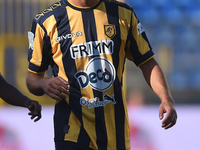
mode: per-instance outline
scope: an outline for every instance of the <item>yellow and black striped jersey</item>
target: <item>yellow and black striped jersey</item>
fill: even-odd
[[[36,73],[41,73],[47,70],[50,64],[54,76],[60,76],[70,83],[70,94],[68,98],[59,102],[55,106],[54,122],[55,132],[55,140],[63,140],[76,142],[90,147],[95,149],[112,150],[130,150],[129,125],[126,104],[122,89],[122,82],[125,59],[131,60],[138,66],[151,59],[154,55],[143,28],[136,16],[132,8],[126,4],[112,0],[99,0],[97,4],[92,7],[84,8],[71,5],[67,0],[63,0],[54,4],[48,8],[37,14],[33,21],[31,31],[28,33],[29,37],[29,52],[28,56],[29,64],[29,71]]]

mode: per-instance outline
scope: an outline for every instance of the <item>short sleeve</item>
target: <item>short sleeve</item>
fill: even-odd
[[[154,57],[154,54],[151,47],[146,35],[145,31],[141,23],[136,16],[134,12],[132,12],[132,16],[131,21],[130,28],[127,41],[127,49],[126,47],[127,58],[132,61],[138,66],[139,66],[153,57]]]
[[[41,73],[47,70],[49,65],[50,65],[51,59],[51,47],[50,40],[46,33],[45,28],[37,22],[33,21],[31,31],[28,32],[29,43],[28,58],[29,64],[29,68],[28,66],[29,71],[37,73]]]

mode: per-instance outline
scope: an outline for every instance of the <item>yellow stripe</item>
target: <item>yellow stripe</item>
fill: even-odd
[[[126,56],[125,50],[124,49],[126,42],[126,40],[130,26],[131,18],[131,11],[125,9],[121,7],[119,7],[119,22],[120,26],[121,40],[121,45],[119,57],[120,58],[119,61],[118,73],[118,77],[122,82],[122,73],[124,65],[124,60]],[[131,148],[130,147],[130,134],[129,125],[127,109],[126,102],[126,97],[124,91],[123,93],[124,88],[122,86],[122,91],[123,101],[125,112],[125,119],[124,128],[125,134],[124,132],[125,140],[125,144],[127,149]],[[126,16],[126,20],[125,18]]]
[[[85,43],[86,42],[84,30],[82,18],[82,15],[80,11],[77,11],[69,7],[67,7],[67,11],[70,25],[71,29],[71,33],[77,33],[75,32],[80,31],[82,32],[82,36],[72,38],[72,45],[75,44]],[[91,139],[91,144],[97,147],[96,144],[95,118],[95,112],[93,108],[88,109],[88,107],[83,105],[82,110],[83,125]],[[77,71],[84,70],[86,66],[89,61],[87,57],[82,57],[84,58],[79,58],[75,60]],[[94,97],[92,88],[89,86],[84,89],[81,89],[81,92],[82,96],[88,99],[93,99]],[[77,135],[77,137],[79,132],[75,131],[74,131]],[[89,117],[88,114],[91,114]]]
[[[36,65],[37,66],[41,66],[42,56],[43,44],[43,40],[44,34],[45,34],[43,30],[39,24],[37,24],[36,27],[35,36],[34,43],[34,47],[31,60],[29,61],[32,63]]]
[[[47,31],[47,33],[50,38],[53,49],[52,54],[53,52],[53,58],[55,63],[59,66],[59,70],[58,75],[67,81],[68,81],[68,79],[65,73],[64,67],[62,59],[63,55],[60,48],[60,43],[55,41],[56,37],[58,37],[57,24],[55,19],[54,16],[50,16],[43,24]],[[77,118],[73,112],[70,113],[69,121],[70,129],[68,133],[66,134],[65,135],[65,140],[69,140],[75,142],[77,142],[79,133],[80,131],[80,123]],[[69,97],[67,97],[66,100],[68,103],[69,105]]]
[[[53,48],[53,52],[52,50],[54,62],[59,66],[59,70],[58,75],[59,76],[66,80],[67,82],[68,80],[68,79],[65,73],[64,66],[62,60],[63,55],[62,54],[60,47],[60,43],[55,40],[57,36],[58,38],[57,24],[54,16],[50,16],[43,24],[47,31],[48,36],[50,37],[51,45]]]
[[[130,149],[130,132],[129,121],[127,107],[125,94],[123,91],[122,95],[123,97],[123,101],[125,112],[125,117],[126,115],[124,122],[124,128],[125,134],[124,132],[125,140],[125,145],[127,150]]]
[[[64,140],[68,140],[71,141],[76,142],[78,141],[78,137],[80,130],[81,125],[80,123],[73,112],[71,111],[68,124],[70,127],[69,131],[66,135],[65,133],[65,137]]]
[[[106,123],[107,136],[108,140],[107,138],[108,143],[107,145],[107,149],[110,149],[116,147],[117,143],[116,144],[116,139],[113,139],[113,137],[116,137],[116,131],[115,116],[115,104],[114,104],[111,102],[105,106],[104,109],[105,125]],[[107,94],[106,93],[110,96],[112,96],[114,93],[114,86],[111,86],[108,90],[103,92],[103,95]]]
[[[5,44],[3,43],[5,43],[3,39],[4,39],[4,38],[0,36],[0,73],[4,78],[5,76],[5,62],[4,64],[5,60]],[[0,105],[3,105],[7,103],[2,99],[0,97]]]
[[[95,8],[94,11],[94,17],[97,19],[95,19],[97,34],[98,41],[105,40],[110,40],[110,38],[105,35],[104,29],[104,25],[108,25],[109,24],[107,18],[106,10],[105,5],[104,3],[101,3],[96,10]]]
[[[119,65],[117,74],[120,81],[121,83],[122,81],[122,76],[123,74],[122,75],[124,65],[125,57],[126,54],[124,49],[126,44],[126,40],[130,26],[131,18],[131,11],[127,10],[123,9],[125,8],[119,7],[119,22],[120,26],[121,40],[121,44],[119,56]],[[126,16],[126,20],[125,18]]]
[[[0,35],[0,72],[2,75],[3,77],[5,74],[5,46],[4,37],[3,36],[1,37]]]

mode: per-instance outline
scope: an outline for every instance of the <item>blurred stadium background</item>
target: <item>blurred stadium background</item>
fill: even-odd
[[[199,51],[200,43],[200,1],[198,0],[132,0],[127,1],[134,9],[138,17],[142,23],[153,49],[156,54],[156,58],[159,62],[165,73],[169,82],[173,95],[177,103],[200,103],[200,91],[200,49]],[[134,72],[137,68],[132,69],[128,67],[128,79],[134,76],[132,81],[137,82],[133,85],[130,80],[127,81],[130,90],[132,86],[138,88],[138,86],[144,91],[147,96],[147,100],[149,103],[156,102],[151,99],[155,99],[158,103],[159,101],[153,97],[156,96],[150,92],[145,83],[142,82],[141,79],[137,79],[138,74],[134,75]]]
[[[166,75],[168,81],[174,98],[177,105],[177,111],[179,116],[177,125],[168,131],[163,131],[160,127],[160,122],[158,119],[158,105],[160,101],[156,95],[152,91],[145,82],[140,70],[131,63],[133,62],[127,61],[126,74],[126,92],[128,101],[135,101],[133,111],[130,112],[130,123],[134,122],[137,126],[132,127],[134,135],[141,138],[134,139],[142,144],[134,145],[136,150],[196,150],[200,149],[200,143],[195,139],[199,139],[200,132],[199,128],[200,124],[200,71],[200,0],[127,0],[126,2],[134,8],[136,14],[143,25],[157,59]],[[7,81],[14,85],[23,93],[31,98],[39,101],[43,106],[43,118],[37,123],[33,123],[27,116],[26,110],[7,105],[3,100],[0,100],[0,150],[18,150],[2,146],[3,129],[8,127],[15,132],[14,137],[18,137],[22,146],[19,150],[53,150],[53,127],[52,123],[53,107],[55,101],[46,96],[40,97],[36,97],[28,92],[25,81],[28,65],[27,58],[28,40],[27,33],[29,30],[33,19],[36,14],[45,8],[51,5],[56,0],[0,0],[0,71]],[[51,75],[49,70],[46,75]],[[148,142],[153,143],[148,147]],[[12,136],[9,138],[13,141]]]

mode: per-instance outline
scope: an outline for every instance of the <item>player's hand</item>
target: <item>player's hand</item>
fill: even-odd
[[[31,119],[34,119],[35,117],[37,118],[33,121],[36,122],[40,119],[41,119],[41,111],[42,109],[40,104],[36,101],[32,100],[28,100],[25,105],[29,110],[30,112],[27,114],[31,116]]]
[[[52,98],[56,100],[61,101],[61,100],[66,98],[69,93],[69,83],[62,78],[60,77],[53,77],[55,78],[51,78],[45,79],[43,83],[42,84],[42,88],[45,93]]]
[[[173,102],[163,102],[160,104],[159,111],[159,117],[161,121],[163,118],[162,124],[162,128],[166,129],[170,128],[176,124],[177,118],[177,114],[175,109],[174,104]],[[166,115],[164,118],[164,113],[166,113]]]

